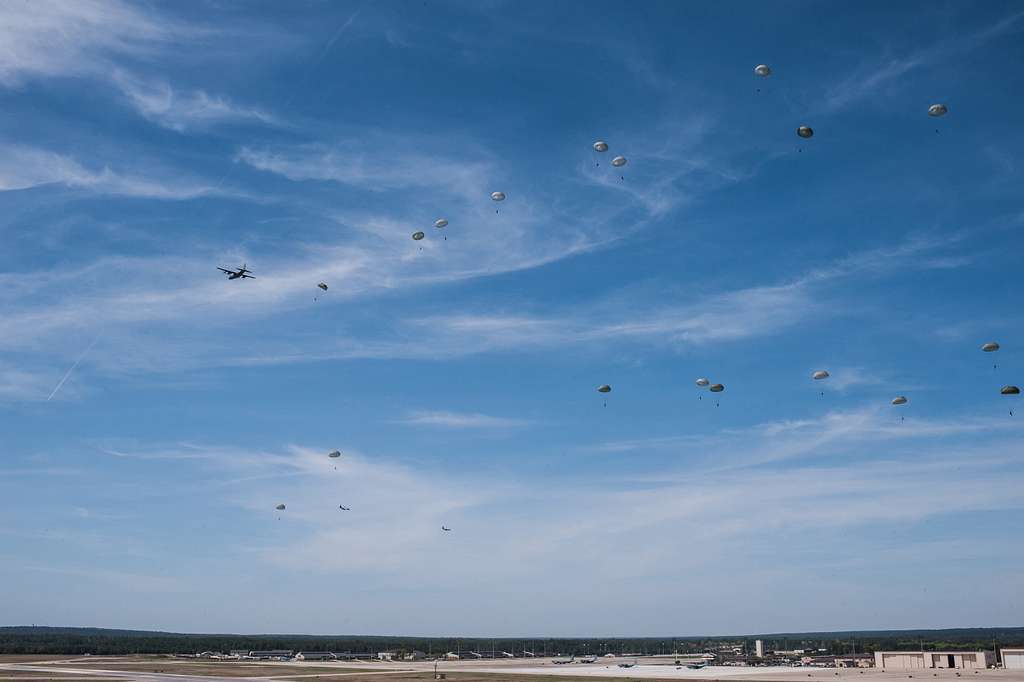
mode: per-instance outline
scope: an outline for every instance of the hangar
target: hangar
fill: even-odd
[[[994,660],[993,652],[983,651],[891,651],[887,652],[875,652],[875,667],[880,668],[900,670],[939,668],[952,669],[984,669],[993,664]]]
[[[1004,669],[1024,669],[1024,649],[1020,648],[1005,648],[1000,650]]]

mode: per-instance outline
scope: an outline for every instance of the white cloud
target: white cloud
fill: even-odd
[[[164,127],[181,132],[193,128],[201,129],[218,123],[231,122],[256,122],[266,124],[275,124],[277,119],[260,109],[241,107],[222,95],[212,95],[202,90],[183,92],[162,81],[150,81],[118,71],[113,80],[136,111],[144,117]]]
[[[23,563],[19,558],[7,557],[10,566],[17,570],[35,573],[36,572],[72,578],[78,581],[101,586],[105,589],[115,588],[121,590],[149,595],[161,593],[184,593],[194,590],[194,584],[175,575],[159,575],[130,572],[118,570],[81,568],[48,564]]]
[[[890,406],[883,400],[878,404],[852,409],[834,409],[815,419],[774,421],[740,429],[727,429],[720,432],[607,442],[587,449],[600,452],[629,452],[635,454],[658,451],[699,452],[717,453],[726,451],[736,453],[723,462],[717,456],[699,461],[700,466],[723,471],[762,466],[770,463],[808,458],[822,458],[828,454],[842,454],[869,464],[887,456],[903,456],[902,444],[915,443],[915,447],[933,447],[937,444],[950,454],[951,462],[958,462],[963,449],[969,449],[984,435],[1010,434],[1024,430],[1024,423],[1004,417],[972,416],[929,418],[911,413],[905,421],[899,421]],[[988,458],[973,454],[972,462],[991,464]],[[666,480],[660,473],[657,480]]]
[[[186,25],[167,15],[153,11],[141,5],[114,0],[79,0],[72,2],[38,0],[31,2],[0,3],[0,85],[15,87],[29,78],[84,77],[110,81],[140,115],[164,127],[175,130],[200,129],[227,122],[278,123],[272,115],[257,108],[240,106],[225,96],[200,89],[182,90],[159,78],[150,78],[128,70],[123,65],[126,59],[145,59],[164,54],[169,47],[181,47],[214,32],[195,24]]]
[[[972,51],[983,46],[997,38],[1017,30],[1017,25],[1024,16],[1024,12],[1018,12],[974,32],[960,34],[950,39],[912,53],[902,58],[891,58],[863,66],[828,90],[823,107],[825,111],[839,110],[855,102],[871,96],[907,74],[918,69],[935,66],[958,55]]]
[[[451,352],[474,352],[530,346],[539,347],[623,339],[646,340],[669,345],[690,345],[739,340],[778,333],[808,319],[834,314],[837,309],[825,303],[825,286],[855,275],[872,274],[879,277],[904,268],[933,268],[931,260],[922,257],[961,240],[961,235],[947,238],[915,238],[890,247],[859,252],[814,268],[784,284],[757,286],[698,297],[697,302],[678,305],[640,305],[631,300],[624,302],[602,301],[585,306],[577,305],[570,311],[541,317],[514,313],[457,314],[427,317],[411,322],[421,329],[444,334],[444,346]],[[840,369],[833,384],[837,389],[872,382],[873,378],[854,369]]]
[[[416,327],[442,335],[444,347],[450,352],[470,353],[493,350],[613,341],[622,339],[650,340],[671,345],[699,344],[715,341],[733,341],[778,332],[813,314],[816,307],[801,287],[781,286],[777,287],[755,287],[706,297],[699,303],[676,306],[659,306],[642,310],[634,303],[612,309],[606,302],[587,305],[588,311],[542,317],[517,314],[459,314],[427,317],[411,321]]]
[[[51,467],[22,468],[18,469],[14,468],[6,468],[0,469],[0,476],[6,477],[23,476],[41,476],[45,477],[62,476],[77,476],[81,474],[82,470],[65,467]]]
[[[1020,508],[1021,456],[1011,435],[973,429],[970,417],[958,420],[968,448],[920,435],[863,440],[877,426],[868,419],[843,430],[829,418],[714,434],[696,450],[714,450],[707,462],[685,457],[673,466],[644,467],[640,456],[625,475],[604,475],[587,466],[536,476],[536,469],[508,470],[482,456],[476,466],[439,470],[434,462],[409,463],[360,452],[344,442],[253,451],[239,446],[120,445],[121,452],[140,459],[139,467],[162,466],[148,459],[172,459],[181,476],[170,481],[140,469],[132,485],[109,484],[105,507],[124,494],[130,500],[157,498],[208,505],[204,513],[247,516],[261,532],[240,533],[216,542],[217,565],[206,585],[234,600],[228,586],[240,567],[273,583],[303,576],[288,600],[318,593],[325,606],[343,602],[346,615],[379,628],[437,632],[496,627],[475,615],[482,603],[505,602],[506,628],[519,628],[557,610],[559,627],[609,628],[620,622],[623,607],[658,603],[670,589],[705,620],[682,621],[687,629],[697,629],[714,612],[716,628],[735,628],[734,617],[711,609],[714,597],[726,588],[742,600],[773,593],[796,581],[813,591],[817,582],[843,566],[859,572],[867,552],[874,572],[904,575],[929,555],[908,551],[904,535],[916,536],[945,517],[981,512],[1015,513]],[[156,591],[173,590],[152,558],[128,569],[115,563],[106,544],[83,545],[80,537],[70,536],[80,549],[74,569],[90,561],[89,572],[130,571]],[[768,449],[815,450],[815,459],[752,467],[744,449],[756,439]],[[376,594],[367,601],[323,590],[323,584],[372,579]],[[259,629],[264,618],[282,618],[275,604],[267,604],[245,616],[250,628]],[[893,588],[860,573],[858,587],[883,597]],[[818,607],[819,618],[851,616],[841,601]],[[994,551],[991,543],[975,537],[964,560]],[[302,613],[306,629],[329,631],[331,620],[311,621]],[[655,630],[681,621],[675,612],[649,626]],[[594,609],[593,594],[606,594],[607,609]],[[919,583],[939,588],[935,575],[918,575]],[[336,446],[345,454],[337,461],[325,457]],[[819,435],[828,429],[838,435],[824,444]],[[424,608],[408,611],[411,596]],[[145,547],[131,547],[132,553],[145,558]],[[154,535],[141,541],[158,544],[166,541]]]
[[[61,184],[71,188],[88,190],[95,193],[159,199],[190,199],[218,192],[216,188],[200,182],[174,176],[158,177],[114,171],[108,167],[90,169],[71,157],[32,147],[13,145],[6,145],[0,158],[0,191],[20,190],[48,184]]]
[[[220,493],[228,503],[270,517],[277,501],[289,505],[284,515],[293,528],[284,541],[250,539],[243,542],[249,553],[275,565],[334,573],[384,572],[395,578],[414,575],[428,561],[448,577],[445,586],[455,586],[476,572],[518,584],[541,572],[557,582],[584,579],[593,590],[605,580],[655,573],[664,565],[709,566],[734,543],[771,544],[817,530],[854,532],[878,522],[902,525],[945,514],[1020,508],[1019,454],[1007,444],[987,443],[990,456],[976,458],[964,469],[962,451],[910,434],[914,454],[908,457],[873,440],[874,457],[851,457],[826,466],[817,463],[785,467],[740,467],[748,435],[722,432],[715,462],[661,470],[656,477],[573,480],[494,476],[487,469],[455,475],[435,475],[424,469],[351,452],[347,447],[335,470],[321,448],[292,447],[282,452],[211,459],[196,465],[247,472],[246,476]],[[841,429],[829,424],[830,442],[822,441],[821,432],[803,426],[775,433],[763,428],[759,436],[769,448],[838,453],[865,446],[866,428]],[[439,546],[441,524],[454,528],[452,546]],[[686,545],[660,542],[667,535],[688,538]],[[592,565],[592,571],[574,572],[573,566]],[[339,518],[338,503],[353,508]],[[695,545],[703,549],[697,556],[686,549]]]
[[[433,426],[456,429],[502,429],[523,427],[529,423],[525,420],[493,416],[477,413],[462,413],[446,411],[438,411],[419,410],[411,412],[402,422],[406,424]]]
[[[25,402],[45,400],[48,394],[52,389],[55,382],[60,378],[57,372],[42,372],[29,370],[22,366],[0,363],[0,402]]]
[[[392,248],[416,250],[406,235],[397,234],[382,246],[373,238],[356,246],[329,246],[258,262],[258,279],[229,285],[212,275],[211,263],[164,255],[156,268],[150,259],[109,258],[76,270],[0,276],[0,301],[9,307],[0,328],[0,347],[34,353],[24,370],[57,378],[85,348],[79,340],[104,332],[80,370],[164,372],[184,368],[236,365],[259,365],[347,358],[434,358],[438,347],[445,347],[445,357],[584,344],[595,346],[627,340],[674,347],[741,340],[780,333],[804,321],[842,308],[826,305],[826,284],[865,271],[878,276],[912,266],[944,242],[924,242],[856,254],[796,277],[791,283],[700,295],[693,303],[638,305],[634,294],[575,305],[571,310],[551,311],[545,315],[495,310],[484,313],[463,312],[392,320],[387,331],[355,334],[336,329],[304,335],[265,333],[241,345],[211,341],[209,328],[270,317],[295,308],[298,300],[312,306],[313,281],[344,282],[344,286],[331,289],[316,306],[330,305],[386,291],[491,274],[534,265],[524,246],[521,261],[466,263],[462,270],[449,253],[443,260],[420,254],[410,261],[395,260]],[[837,367],[832,389],[867,383],[871,376]],[[164,340],[160,325],[190,319],[198,333],[176,330],[173,345]],[[477,243],[464,253],[469,260],[491,249],[487,243]],[[56,359],[44,361],[37,350],[44,339]],[[242,252],[227,262],[255,261]],[[125,280],[146,284],[125,289]]]
[[[488,179],[495,171],[493,164],[483,155],[478,158],[456,158],[444,153],[432,154],[418,152],[423,142],[366,130],[361,137],[340,141],[328,146],[319,144],[277,149],[253,149],[245,147],[239,152],[238,159],[257,169],[281,175],[293,181],[315,180],[336,182],[380,193],[411,188],[429,188],[436,192],[445,192],[445,196],[476,203],[490,194]]]
[[[876,372],[860,367],[830,367],[825,369],[829,370],[830,375],[820,389],[826,392],[835,391],[843,392],[850,388],[858,386],[877,386],[887,384],[891,385],[893,382],[886,377],[880,375]],[[809,374],[815,371],[811,370]]]
[[[109,69],[111,57],[125,53],[144,54],[172,36],[177,29],[173,22],[147,14],[140,5],[114,0],[78,0],[71,2],[56,0],[35,0],[31,2],[0,2],[0,84],[12,86],[29,77],[55,77],[97,74]]]

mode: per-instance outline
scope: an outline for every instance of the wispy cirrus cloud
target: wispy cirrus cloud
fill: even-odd
[[[173,200],[189,199],[224,192],[211,184],[170,173],[156,175],[112,170],[108,167],[90,168],[72,157],[33,147],[18,145],[5,145],[0,160],[0,192],[26,189],[52,184],[103,194]]]
[[[205,90],[176,87],[161,77],[146,77],[142,66],[125,67],[125,60],[146,61],[165,54],[172,48],[199,42],[217,31],[192,23],[186,23],[151,7],[115,0],[85,0],[69,3],[42,0],[28,3],[5,3],[0,6],[0,86],[16,87],[28,79],[80,77],[108,81],[141,116],[164,127],[181,132],[232,122],[243,123],[278,124],[276,117],[258,108],[239,105],[226,96]]]
[[[872,95],[911,72],[923,68],[935,66],[958,55],[973,51],[1000,37],[1019,30],[1024,12],[1017,12],[980,29],[959,35],[902,57],[891,58],[865,64],[827,91],[822,107],[827,112],[838,110]]]
[[[828,369],[830,375],[822,390],[834,390],[842,392],[850,388],[860,386],[877,386],[892,382],[885,377],[880,375],[876,372],[862,367],[833,367]]]
[[[55,274],[0,276],[9,310],[0,328],[0,346],[13,351],[36,349],[41,339],[55,344],[57,362],[40,367],[28,362],[23,371],[48,377],[46,392],[85,347],[67,341],[104,332],[83,369],[125,372],[164,372],[174,369],[220,366],[252,366],[351,358],[435,358],[438,346],[446,348],[445,357],[584,344],[592,346],[627,341],[679,347],[742,340],[780,333],[818,315],[836,313],[837,307],[825,305],[830,286],[843,278],[868,273],[877,278],[913,266],[928,267],[925,256],[943,248],[944,240],[915,240],[891,247],[853,254],[794,277],[790,282],[704,295],[682,304],[655,304],[629,296],[574,305],[572,309],[541,314],[519,311],[457,312],[439,315],[396,317],[385,331],[356,333],[312,332],[300,338],[268,332],[240,349],[210,341],[209,327],[268,318],[294,306],[297,296],[308,302],[315,280],[345,281],[344,292],[331,291],[317,305],[328,305],[397,289],[486,275],[487,268],[458,270],[450,262],[414,260],[408,266],[379,250],[361,247],[322,247],[308,257],[298,253],[243,286],[228,286],[210,274],[210,264],[163,257],[156,272],[148,259],[107,259],[77,271],[70,270]],[[154,329],[185,319],[202,322],[197,333],[176,332],[171,346]],[[870,380],[867,375],[837,368],[833,388],[841,390]],[[501,271],[530,266],[528,262],[503,262]],[[149,283],[151,288],[123,288],[125,280]],[[89,280],[89,295],[77,291],[76,281]],[[33,296],[32,307],[18,303]],[[415,244],[403,235],[400,243]],[[239,253],[238,260],[252,260]]]
[[[742,428],[731,428],[708,434],[685,434],[606,442],[585,449],[597,452],[629,452],[635,455],[643,452],[688,451],[698,447],[720,453],[723,447],[737,454],[725,463],[717,457],[696,465],[708,471],[726,471],[806,458],[822,461],[829,455],[856,455],[866,462],[908,455],[903,448],[912,443],[917,447],[936,447],[948,452],[951,461],[965,449],[973,447],[981,435],[1008,437],[1024,428],[1018,421],[1001,416],[974,415],[940,418],[913,415],[905,421],[897,420],[885,399],[876,404],[844,409],[831,409],[818,418],[773,421]],[[996,450],[997,460],[1002,461],[1009,452]],[[974,455],[972,461],[984,459]]]
[[[61,77],[98,74],[110,68],[114,57],[119,55],[148,53],[175,34],[179,28],[174,22],[147,12],[142,6],[117,0],[84,0],[68,3],[57,0],[40,0],[36,2],[0,3],[0,43],[3,47],[0,62],[0,84],[13,87],[29,77]]]
[[[0,476],[8,477],[23,476],[38,476],[42,477],[69,476],[78,476],[82,474],[82,470],[68,467],[46,466],[48,467],[36,467],[8,468],[0,469]]]
[[[490,194],[487,181],[496,169],[484,151],[478,149],[475,158],[456,158],[449,155],[415,151],[420,145],[417,141],[365,130],[361,137],[341,140],[327,146],[320,143],[280,148],[257,148],[243,147],[238,154],[238,160],[256,169],[280,175],[294,181],[330,181],[366,189],[379,193],[408,188],[430,188],[472,203],[481,202]]]
[[[908,551],[900,533],[921,534],[921,524],[976,513],[1010,512],[1020,509],[1021,466],[1012,431],[992,431],[986,419],[893,426],[882,439],[870,435],[880,424],[872,417],[855,414],[759,425],[755,429],[710,433],[699,449],[715,453],[707,462],[688,458],[653,471],[637,466],[630,473],[581,478],[577,468],[542,476],[505,470],[500,463],[442,472],[432,463],[392,459],[337,443],[249,449],[238,445],[122,443],[117,448],[139,460],[138,467],[157,467],[171,459],[183,474],[179,479],[163,480],[143,468],[131,486],[111,486],[104,504],[153,499],[195,500],[207,514],[251,516],[265,532],[236,534],[216,545],[223,574],[232,575],[237,565],[301,571],[310,581],[371,578],[384,589],[426,579],[446,599],[448,590],[471,595],[475,605],[492,597],[495,583],[522,596],[523,613],[509,611],[516,624],[528,622],[555,591],[560,597],[559,608],[591,614],[592,594],[610,584],[630,583],[631,589],[611,592],[615,608],[656,602],[670,585],[689,603],[711,606],[719,587],[754,595],[766,584],[817,579],[837,563],[858,562],[870,546],[875,568],[887,574],[906,570],[922,555]],[[756,439],[770,452],[817,452],[816,459],[789,458],[785,465],[757,466],[745,449]],[[161,568],[149,562],[130,572],[140,585],[167,591]],[[88,580],[126,569],[106,559],[110,548],[100,544]],[[932,436],[948,427],[985,452],[965,465],[964,444]],[[365,617],[382,606],[379,600],[346,603],[354,617]],[[165,541],[150,533],[132,551],[146,557],[146,544]],[[989,544],[974,542],[967,558],[991,551]],[[466,619],[466,615],[440,616],[445,629]],[[337,447],[345,454],[338,460],[327,459],[326,451]],[[549,592],[530,589],[543,579]],[[430,612],[422,621],[438,623],[438,615]],[[738,587],[734,575],[748,577]],[[849,613],[841,603],[835,614]]]
[[[479,413],[468,413],[445,411],[416,410],[409,413],[400,423],[411,425],[431,426],[454,429],[502,429],[519,428],[529,425],[528,421],[520,419],[493,416]]]
[[[59,371],[50,370],[31,370],[22,365],[0,363],[0,402],[25,402],[44,401],[56,382],[60,377]]]
[[[703,296],[694,302],[677,305],[658,305],[601,301],[556,315],[537,315],[517,313],[463,313],[427,317],[410,321],[413,326],[446,334],[445,348],[487,350],[613,341],[618,339],[649,340],[668,345],[697,345],[711,342],[734,341],[778,333],[811,318],[835,313],[835,309],[824,303],[828,287],[854,276],[882,277],[904,268],[933,269],[937,266],[929,256],[958,243],[964,236],[958,234],[946,237],[914,238],[886,247],[857,252],[814,267],[782,284],[755,286]],[[853,369],[839,371],[836,389],[869,382],[871,378]]]
[[[908,460],[898,451],[883,451],[870,458],[849,457],[832,465],[804,464],[779,469],[684,465],[675,470],[660,470],[657,477],[578,482],[568,487],[563,480],[494,477],[486,470],[438,478],[418,467],[347,452],[334,472],[319,450],[296,447],[244,466],[302,471],[311,475],[281,479],[253,479],[226,497],[227,503],[269,515],[276,500],[288,503],[287,516],[299,525],[286,541],[245,541],[247,552],[275,565],[315,567],[319,571],[357,575],[364,571],[384,571],[397,579],[430,562],[456,586],[473,571],[513,581],[530,581],[536,570],[595,582],[623,574],[624,567],[607,556],[610,545],[630,559],[628,575],[653,573],[663,564],[699,567],[740,540],[771,544],[798,531],[857,533],[877,522],[911,525],[919,520],[954,513],[1020,508],[1014,450],[1003,448],[999,457],[978,458],[969,469],[962,469],[962,452],[937,440],[919,440],[920,434],[903,435],[928,457]],[[824,444],[809,424],[777,431],[762,429],[759,436],[769,445],[842,452],[865,445],[860,439],[866,430],[828,427],[834,439]],[[701,544],[702,551],[696,556],[685,547],[657,542],[669,529]],[[349,487],[343,497],[351,523],[337,524],[338,481],[359,480],[360,486]],[[438,548],[436,538],[440,524],[455,528],[454,537],[472,538],[470,543]],[[717,452],[741,452],[746,434],[723,432]],[[601,565],[601,570],[573,574],[566,569],[565,546],[574,547],[572,563]],[[380,548],[379,533],[387,529],[396,541]],[[387,490],[387,504],[380,504],[380,490]],[[228,459],[216,462],[218,467],[237,464]],[[446,489],[444,497],[435,495],[438,485]],[[363,547],[377,547],[375,552],[357,551]],[[692,485],[697,474],[702,485]]]
[[[115,74],[114,82],[124,95],[131,106],[143,117],[167,128],[180,132],[192,129],[203,129],[219,123],[245,123],[278,124],[277,118],[260,109],[241,106],[222,95],[210,94],[203,90],[182,91],[162,80],[148,80],[120,71]]]
[[[105,569],[74,568],[24,562],[20,558],[8,557],[11,566],[16,566],[18,570],[63,576],[68,578],[111,586],[116,586],[129,592],[146,594],[163,593],[183,593],[192,589],[190,582],[176,575],[158,575],[154,574]]]

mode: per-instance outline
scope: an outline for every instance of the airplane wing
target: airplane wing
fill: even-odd
[[[218,266],[218,268],[217,269],[225,273],[229,274],[233,274],[233,271],[228,269],[223,268]]]
[[[242,278],[255,278],[253,275],[245,274],[244,271],[241,275]]]

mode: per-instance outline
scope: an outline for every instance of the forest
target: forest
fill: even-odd
[[[779,633],[716,636],[693,636],[630,638],[613,637],[569,638],[501,638],[274,634],[261,635],[207,634],[68,627],[17,626],[0,628],[0,654],[23,654],[113,655],[120,654],[191,654],[207,651],[286,649],[294,651],[321,651],[371,655],[381,651],[411,652],[417,650],[433,656],[450,652],[476,652],[486,655],[508,652],[520,657],[525,651],[538,655],[631,655],[713,652],[725,646],[741,646],[745,652],[752,652],[754,639],[763,639],[767,650],[824,650],[831,654],[885,650],[973,650],[1024,645],[1024,627],[923,630]]]

